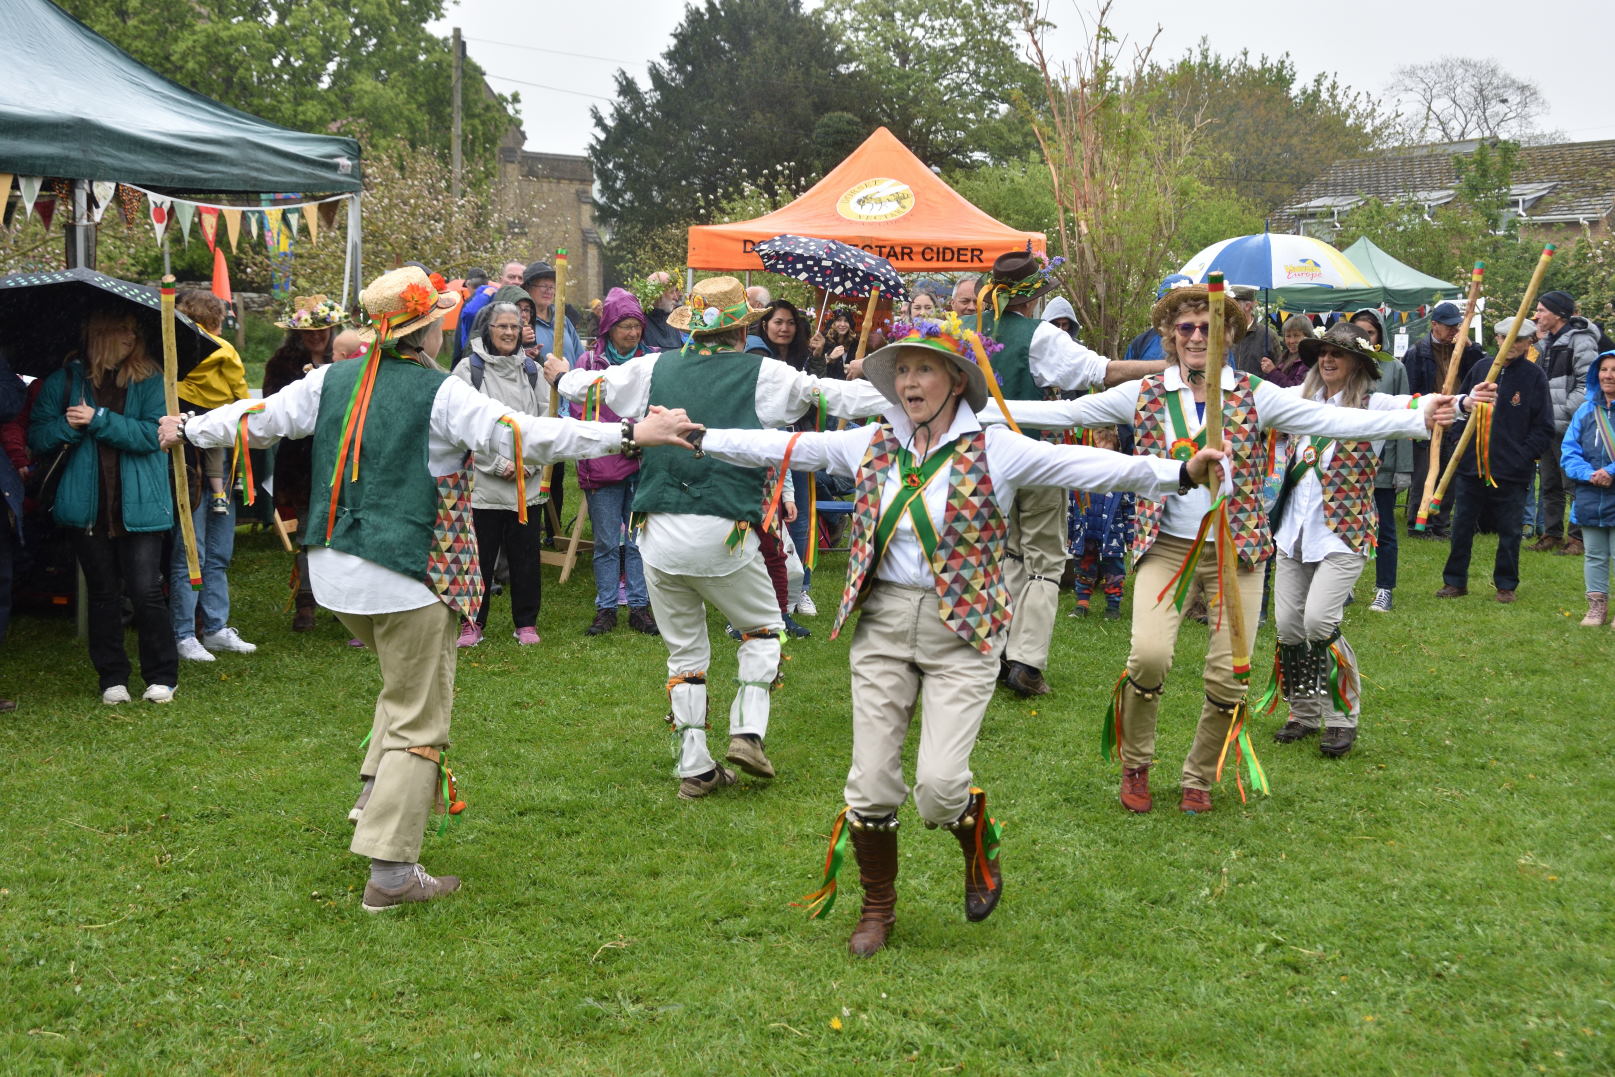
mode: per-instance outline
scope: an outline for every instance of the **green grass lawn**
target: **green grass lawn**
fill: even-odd
[[[453,758],[471,811],[423,851],[426,866],[467,880],[456,897],[380,918],[359,910],[365,864],[346,851],[356,769],[377,683],[375,662],[326,614],[312,634],[288,631],[285,557],[269,535],[242,533],[235,574],[235,622],[260,652],[185,667],[174,704],[103,707],[70,619],[18,618],[6,647],[2,689],[22,705],[0,721],[9,767],[0,842],[0,1072],[629,1073],[1587,1074],[1615,1072],[1615,675],[1615,632],[1581,629],[1580,559],[1525,553],[1519,604],[1497,606],[1481,572],[1467,600],[1434,601],[1444,543],[1406,543],[1395,614],[1369,615],[1370,569],[1346,623],[1368,678],[1361,740],[1346,760],[1322,759],[1313,740],[1280,749],[1266,738],[1280,716],[1257,723],[1274,795],[1244,806],[1226,782],[1209,817],[1176,813],[1176,776],[1199,700],[1205,629],[1187,625],[1162,713],[1156,813],[1129,817],[1116,802],[1117,771],[1097,760],[1098,718],[1127,650],[1127,622],[1058,620],[1050,697],[993,702],[973,763],[1004,827],[1005,900],[987,923],[964,922],[958,847],[904,810],[897,928],[886,953],[855,961],[844,950],[859,899],[855,871],[829,918],[811,922],[789,902],[814,888],[849,757],[848,638],[830,642],[828,612],[791,645],[768,744],[779,774],[688,803],[675,800],[660,642],[625,630],[588,639],[593,592],[587,567],[564,587],[548,569],[539,648],[511,640],[508,602],[497,598],[487,642],[461,656]],[[725,640],[714,663],[714,720],[721,728],[735,652]],[[845,560],[829,554],[813,591],[827,612]],[[1272,633],[1264,628],[1255,661],[1264,684]]]

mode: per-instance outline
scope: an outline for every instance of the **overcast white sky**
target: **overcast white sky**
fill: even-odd
[[[1610,61],[1601,55],[1615,36],[1615,5],[1605,0],[1540,0],[1527,4],[1501,0],[1474,0],[1466,5],[1432,3],[1427,0],[1363,0],[1347,5],[1302,5],[1290,0],[1256,0],[1195,6],[1117,0],[1112,13],[1112,27],[1131,41],[1144,42],[1164,23],[1155,55],[1170,59],[1193,47],[1203,35],[1220,53],[1290,54],[1302,75],[1331,70],[1353,87],[1381,93],[1397,67],[1446,54],[1497,59],[1539,85],[1551,107],[1542,124],[1575,142],[1615,138],[1615,112],[1610,91],[1598,83]],[[469,50],[499,92],[520,91],[528,149],[545,152],[584,154],[592,133],[589,105],[609,106],[615,69],[622,68],[643,82],[647,63],[661,56],[685,9],[682,0],[459,0],[434,30],[445,35],[458,24]],[[1058,24],[1052,54],[1070,56],[1082,48],[1082,13],[1092,13],[1092,4],[1052,0],[1049,17]]]

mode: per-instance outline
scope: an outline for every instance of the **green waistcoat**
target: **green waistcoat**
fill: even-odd
[[[766,469],[732,466],[673,446],[646,447],[633,509],[641,513],[659,512],[713,516],[760,525]],[[659,355],[652,373],[649,404],[686,409],[690,419],[711,428],[758,429],[763,427],[755,412],[756,385],[763,358],[749,354],[722,352],[706,355],[668,351]]]
[[[314,437],[309,523],[305,531],[310,543],[330,546],[393,570],[413,579],[426,581],[439,495],[428,465],[429,423],[433,400],[446,374],[406,360],[382,359],[363,431],[358,483],[347,481],[352,472],[351,454],[345,465],[335,523],[328,543],[325,538],[332,476],[341,440],[344,417],[356,382],[368,365],[360,360],[331,365],[324,379]]]
[[[1003,346],[1002,350],[991,356],[992,369],[999,376],[1002,394],[1006,400],[1042,400],[1045,395],[1044,389],[1036,384],[1030,370],[1030,344],[1038,324],[1034,319],[1006,311],[1001,319],[981,332]],[[967,328],[977,328],[977,316],[961,319]]]

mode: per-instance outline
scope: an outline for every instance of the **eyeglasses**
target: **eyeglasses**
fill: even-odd
[[[1185,339],[1191,339],[1198,333],[1209,338],[1209,323],[1177,323],[1174,328],[1178,337]]]
[[[518,324],[493,324],[489,328],[496,331],[509,332],[519,332],[522,327]]]

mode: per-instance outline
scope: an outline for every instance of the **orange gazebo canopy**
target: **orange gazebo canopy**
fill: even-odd
[[[1015,230],[984,213],[943,182],[886,128],[881,126],[856,150],[813,187],[785,207],[750,221],[690,227],[688,235],[688,267],[703,270],[744,270],[758,267],[755,244],[784,233],[839,240],[888,259],[899,272],[987,270],[997,256],[1015,249],[1046,253],[1045,234]]]

